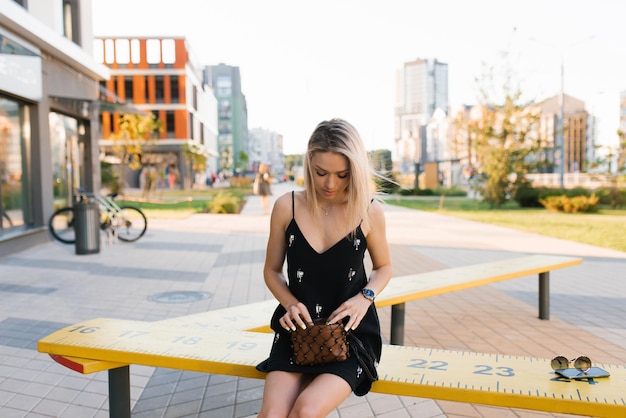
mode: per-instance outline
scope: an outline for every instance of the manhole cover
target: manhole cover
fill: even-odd
[[[171,291],[156,294],[149,297],[148,296],[148,300],[158,303],[190,303],[202,300],[209,298],[211,294],[207,292],[193,291]]]

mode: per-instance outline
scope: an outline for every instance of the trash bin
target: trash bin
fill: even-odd
[[[100,214],[98,204],[80,200],[74,204],[74,210],[75,246],[75,250],[77,255],[92,254],[99,253],[100,249]]]

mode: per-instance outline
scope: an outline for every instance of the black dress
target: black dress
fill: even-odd
[[[345,237],[323,253],[319,253],[311,247],[296,223],[294,215],[293,191],[292,194],[292,218],[285,233],[287,248],[287,267],[290,290],[299,301],[306,305],[312,318],[326,318],[344,301],[357,294],[366,286],[368,281],[364,265],[364,254],[367,248],[367,242],[359,225],[354,237]],[[337,375],[347,381],[356,395],[362,396],[368,393],[372,383],[361,368],[353,354],[345,361],[319,366],[300,366],[293,363],[293,354],[289,331],[284,330],[278,321],[287,311],[279,304],[271,319],[271,327],[275,332],[272,348],[268,359],[258,365],[257,369],[263,372],[267,372],[279,370],[283,371],[316,374],[329,373]],[[357,329],[351,332],[360,339],[366,349],[376,361],[380,361],[382,345],[379,320],[373,303]]]

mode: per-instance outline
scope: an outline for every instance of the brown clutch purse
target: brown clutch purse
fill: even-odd
[[[299,328],[295,331],[291,331],[291,339],[294,356],[294,363],[298,365],[317,366],[334,362],[345,361],[349,356],[349,345],[346,332],[342,323],[326,324],[326,318],[314,320],[314,324],[308,324],[306,329]]]

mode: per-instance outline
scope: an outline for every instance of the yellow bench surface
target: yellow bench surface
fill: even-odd
[[[503,260],[404,276],[394,278],[376,299],[376,307],[383,307],[446,293],[520,277],[537,274],[580,264],[583,259],[565,256],[545,255],[532,255]],[[158,322],[184,328],[226,328],[251,331],[270,332],[269,321],[277,303],[274,299],[168,319]],[[106,364],[99,364],[81,355],[63,360],[62,356],[54,357],[55,361],[81,373],[91,373],[109,369]],[[108,366],[118,367],[117,362]]]
[[[372,391],[383,393],[567,413],[600,416],[624,416],[626,412],[626,366],[598,365],[610,373],[610,377],[572,381],[558,377],[551,371],[549,359],[486,354],[412,347],[385,345],[379,370],[380,380],[373,385]],[[133,364],[262,379],[265,375],[257,371],[254,366],[267,357],[273,338],[271,334],[212,328],[181,329],[170,324],[109,319],[94,319],[62,329],[39,341],[39,351],[68,358],[75,356],[116,364]]]

